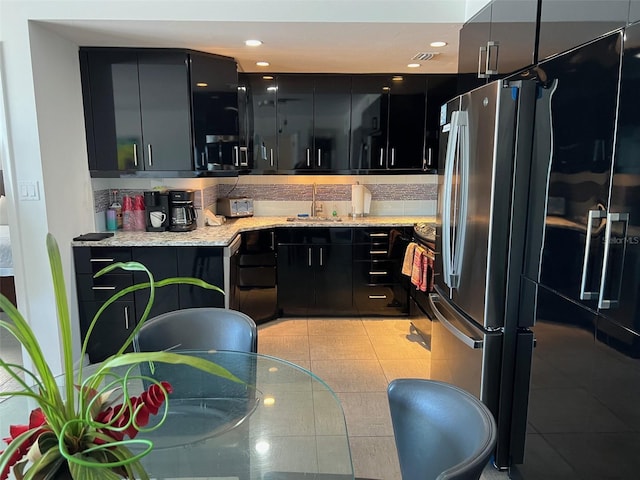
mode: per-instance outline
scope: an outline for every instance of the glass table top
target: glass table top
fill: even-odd
[[[139,365],[140,373],[172,384],[173,392],[169,397],[167,418],[157,430],[141,431],[136,438],[148,439],[154,443],[154,449],[141,460],[152,479],[210,479],[285,480],[310,479],[353,480],[353,469],[344,415],[339,400],[324,382],[310,372],[284,360],[259,354],[223,351],[189,352],[219,364],[244,381],[246,386],[185,366],[156,363],[152,374],[147,363]],[[26,423],[30,411],[37,406],[24,397],[13,397],[0,403],[0,435],[4,435],[12,424]],[[129,396],[141,393],[147,385],[144,380],[133,379],[128,382]],[[151,417],[149,427],[161,419],[158,415]]]

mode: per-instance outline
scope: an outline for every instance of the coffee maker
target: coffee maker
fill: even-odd
[[[145,213],[146,231],[151,232],[158,232],[167,230],[169,226],[169,193],[166,191],[144,191]]]
[[[169,190],[169,231],[180,232],[193,230],[197,227],[196,220],[196,212],[194,206],[194,192],[191,190]]]

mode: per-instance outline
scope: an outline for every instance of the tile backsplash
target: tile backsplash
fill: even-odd
[[[254,199],[255,216],[295,215],[299,213],[309,213],[313,194],[313,185],[316,184],[316,199],[325,214],[331,214],[334,210],[339,216],[351,215],[351,186],[357,182],[366,186],[371,192],[372,198],[370,215],[435,215],[437,195],[437,175],[416,175],[318,176],[266,176],[255,175],[230,178],[166,179],[92,179],[97,229],[104,227],[104,217],[111,201],[110,192],[117,190],[120,203],[123,196],[141,195],[145,190],[160,189],[191,189],[195,191],[195,205],[197,209],[210,208],[215,211],[216,198],[228,196],[235,197],[247,196]]]

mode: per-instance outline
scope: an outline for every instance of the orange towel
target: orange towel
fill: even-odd
[[[404,275],[408,276],[412,275],[413,264],[414,258],[414,252],[417,245],[415,242],[411,242],[407,245],[401,271]]]

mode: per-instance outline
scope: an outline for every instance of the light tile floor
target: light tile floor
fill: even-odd
[[[356,476],[384,480],[401,480],[386,393],[387,384],[393,379],[402,377],[429,378],[430,371],[430,352],[425,342],[413,329],[409,319],[361,317],[361,318],[283,318],[259,326],[258,352],[283,358],[310,370],[324,380],[336,393],[342,402],[349,434],[355,472]],[[498,472],[490,466],[483,473],[482,480],[507,479],[507,474]]]
[[[18,342],[13,335],[3,328],[0,328],[0,358],[7,363],[22,364],[22,351]],[[13,389],[18,385],[16,381],[12,379],[8,373],[4,369],[0,369],[0,392],[5,391],[9,391]],[[0,312],[0,319],[7,321],[8,317],[4,312]],[[0,397],[1,402],[4,397]]]

